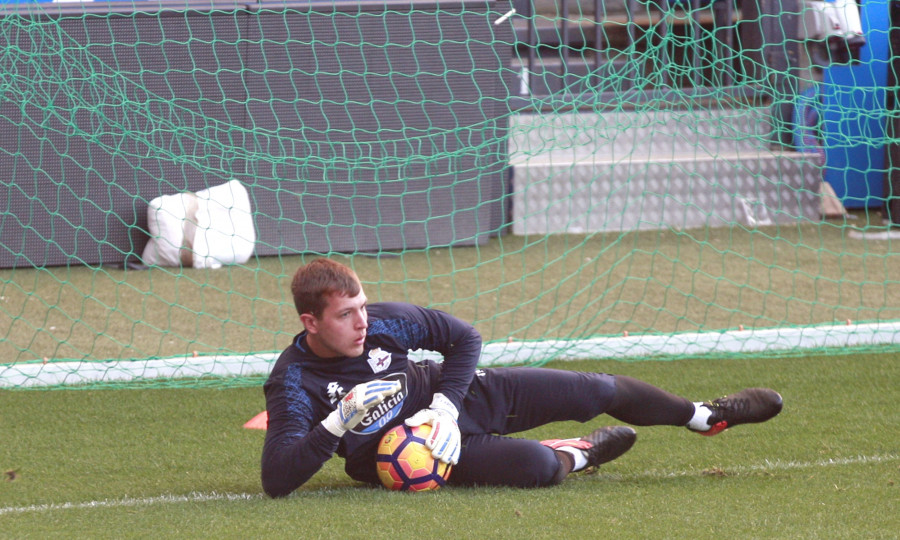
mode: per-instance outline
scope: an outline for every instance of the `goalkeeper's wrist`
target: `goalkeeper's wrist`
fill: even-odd
[[[345,434],[347,430],[344,426],[340,419],[339,411],[334,409],[321,423],[325,429],[334,435],[340,438]]]
[[[433,395],[433,399],[429,408],[443,411],[450,415],[454,420],[458,420],[459,413],[457,408],[450,399],[446,397],[443,393],[438,392]]]

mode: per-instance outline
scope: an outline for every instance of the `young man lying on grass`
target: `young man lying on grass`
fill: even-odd
[[[409,426],[432,425],[426,444],[435,458],[454,465],[449,485],[551,486],[561,482],[571,473],[608,462],[624,454],[636,441],[636,430],[626,426],[603,426],[582,437],[540,441],[506,436],[552,422],[571,420],[587,422],[604,413],[621,422],[639,426],[672,425],[710,436],[740,424],[765,422],[782,410],[782,397],[772,389],[751,388],[708,402],[694,402],[628,376],[527,367],[477,368],[482,342],[480,334],[469,324],[443,312],[404,303],[368,303],[357,275],[349,267],[322,257],[299,268],[292,279],[292,293],[303,330],[280,356],[264,386],[269,424],[262,454],[262,485],[271,497],[287,496],[309,479],[335,453],[344,458],[346,474],[357,480],[377,484],[376,447],[385,432],[404,421]],[[443,354],[443,362],[412,362],[407,353],[421,348]]]

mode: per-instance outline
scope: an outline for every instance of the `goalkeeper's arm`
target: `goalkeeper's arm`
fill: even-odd
[[[310,479],[334,453],[343,434],[357,425],[369,410],[400,389],[400,382],[376,380],[358,385],[340,400],[337,407],[321,422],[313,425],[311,419],[289,414],[282,392],[267,393],[267,409],[269,413],[269,423],[262,458],[262,482],[264,491],[272,497],[286,496]]]
[[[261,468],[261,480],[264,491],[271,497],[280,497],[287,496],[311,478],[336,451],[340,440],[325,429],[321,424],[317,424],[313,429],[302,435],[289,429],[272,429],[274,424],[271,416],[262,455]]]

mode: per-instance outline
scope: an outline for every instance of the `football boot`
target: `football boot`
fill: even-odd
[[[765,388],[750,388],[700,405],[712,410],[707,422],[708,430],[688,428],[705,436],[713,436],[729,428],[742,424],[764,422],[779,414],[783,407],[783,401],[781,395],[773,390]]]
[[[636,440],[636,432],[633,428],[625,426],[604,426],[583,437],[571,439],[556,439],[541,441],[544,445],[554,449],[558,449],[565,446],[581,450],[586,458],[588,467],[596,467],[620,457],[632,447]]]

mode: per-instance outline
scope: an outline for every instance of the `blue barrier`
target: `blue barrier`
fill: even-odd
[[[824,151],[826,155],[824,177],[832,186],[847,208],[877,207],[883,204],[883,182],[885,166],[885,153],[886,87],[887,83],[889,12],[890,0],[866,0],[860,7],[861,20],[867,44],[861,49],[860,62],[849,65],[831,65],[825,69],[821,88],[823,105],[821,121]]]

